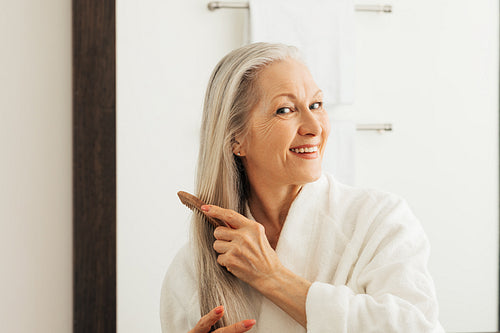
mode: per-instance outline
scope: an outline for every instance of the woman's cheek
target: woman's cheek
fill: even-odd
[[[321,116],[321,120],[320,120],[322,124],[323,130],[325,133],[326,138],[329,134],[330,132],[330,122],[329,117],[327,113],[328,112],[322,112]]]
[[[251,132],[254,132],[256,137],[262,139],[269,139],[274,132],[275,132],[275,128],[279,120],[272,118],[271,119],[265,120],[256,121],[253,125],[252,127],[253,131]]]

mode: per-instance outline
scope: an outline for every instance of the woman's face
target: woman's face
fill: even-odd
[[[271,63],[261,71],[256,81],[258,100],[250,115],[248,133],[244,138],[237,139],[240,143],[239,151],[243,157],[243,162],[251,183],[261,182],[271,185],[301,185],[317,180],[321,174],[321,163],[330,128],[327,113],[323,106],[323,99],[322,92],[315,83],[307,67],[298,61],[291,59]]]

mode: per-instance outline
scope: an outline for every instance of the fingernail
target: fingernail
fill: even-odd
[[[209,205],[202,205],[201,208],[202,211],[207,212],[209,211],[210,207]]]
[[[221,314],[223,311],[223,306],[218,306],[220,307],[215,308],[215,313],[217,314]]]
[[[255,326],[256,321],[253,319],[249,320],[244,320],[243,323],[243,327],[245,328],[249,328],[253,326],[254,324]]]

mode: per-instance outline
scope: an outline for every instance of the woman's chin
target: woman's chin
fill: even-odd
[[[321,177],[322,173],[322,169],[320,168],[319,168],[315,170],[310,170],[309,172],[301,174],[299,177],[297,177],[299,181],[299,183],[303,184],[315,182],[316,181]]]

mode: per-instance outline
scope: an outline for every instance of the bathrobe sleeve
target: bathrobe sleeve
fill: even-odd
[[[336,285],[317,281],[313,283],[308,292],[306,303],[307,329],[308,333],[333,332],[444,332],[438,321],[438,309],[433,282],[427,268],[430,244],[419,223],[404,200],[399,198],[370,221],[358,221],[352,239],[358,239],[360,245],[347,249],[357,258],[353,262],[347,285]]]
[[[195,326],[200,317],[199,305],[197,295],[197,286],[195,276],[195,269],[188,244],[181,249],[172,262],[164,279],[161,292],[160,305],[160,316],[162,333],[186,333]]]

